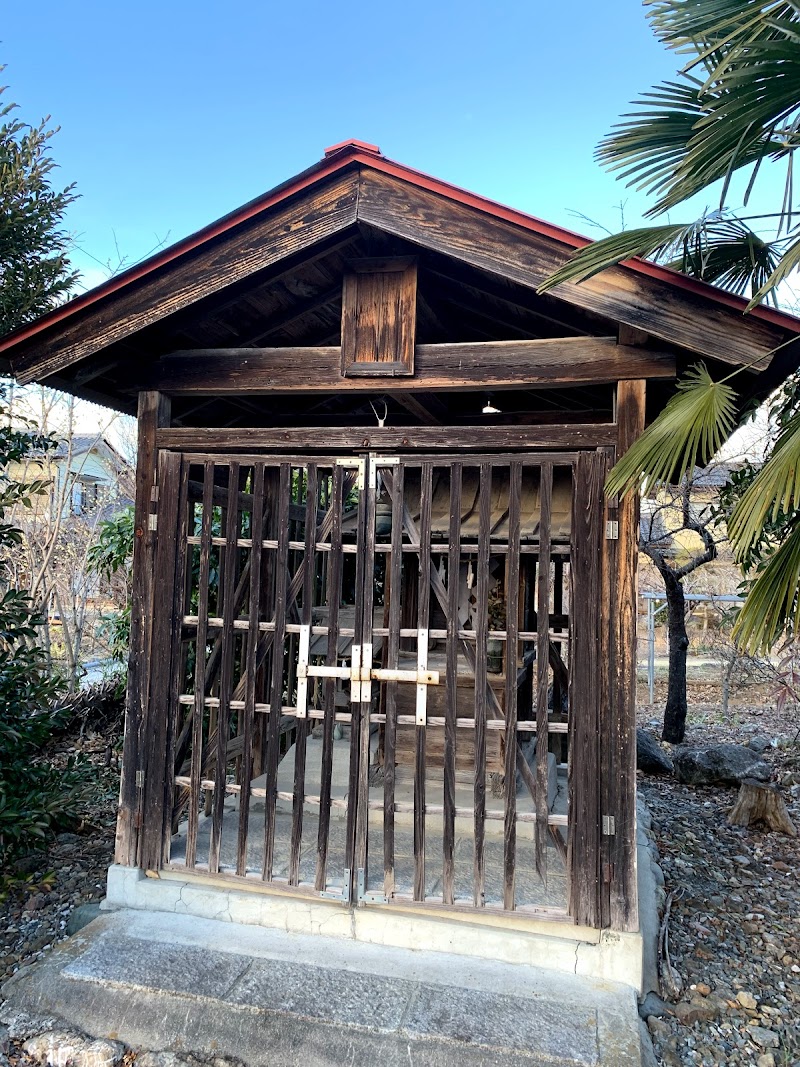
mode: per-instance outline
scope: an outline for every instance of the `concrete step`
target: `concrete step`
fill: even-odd
[[[103,915],[34,966],[5,983],[2,1015],[18,1009],[61,1017],[95,1037],[116,1037],[137,1048],[222,1053],[238,1057],[252,1067],[452,1067],[528,1067],[535,1065],[639,1067],[641,1060],[635,994],[631,988],[529,967],[263,929],[181,915],[116,910]]]

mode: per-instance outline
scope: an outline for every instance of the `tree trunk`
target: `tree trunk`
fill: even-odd
[[[790,818],[784,802],[778,790],[775,786],[752,779],[743,779],[736,803],[727,818],[728,824],[748,827],[758,824],[765,826],[768,830],[794,837],[797,832]]]
[[[686,677],[687,654],[689,642],[686,629],[685,614],[685,600],[682,582],[665,568],[661,573],[665,583],[668,611],[668,643],[669,649],[668,688],[662,735],[663,740],[676,745],[684,740],[687,712]]]

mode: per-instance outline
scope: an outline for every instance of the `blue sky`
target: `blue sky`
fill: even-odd
[[[594,145],[636,94],[675,71],[676,59],[651,36],[640,0],[574,0],[570,3],[459,3],[413,0],[404,4],[295,2],[273,3],[138,0],[137,4],[83,2],[75,5],[40,1],[5,6],[1,51],[9,97],[21,104],[21,117],[33,122],[48,112],[62,128],[52,145],[63,182],[75,181],[82,198],[69,210],[68,226],[76,236],[75,261],[93,284],[104,274],[97,263],[124,257],[137,261],[161,239],[177,240],[308,166],[330,145],[350,136],[377,143],[386,155],[490,197],[592,235],[569,211],[580,211],[614,228],[619,225],[618,201],[628,198],[627,223],[635,225],[645,202],[593,163]]]

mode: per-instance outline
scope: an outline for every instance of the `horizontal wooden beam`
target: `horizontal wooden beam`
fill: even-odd
[[[161,358],[146,385],[174,395],[211,394],[259,394],[296,391],[337,392],[413,391],[418,392],[598,384],[633,378],[675,378],[675,359],[669,354],[617,344],[616,338],[573,337],[565,338],[510,341],[494,341],[416,346],[414,377],[390,376],[378,373],[362,378],[343,378],[339,346],[312,347],[204,349],[177,352]]]
[[[611,423],[540,426],[477,426],[457,428],[445,427],[337,427],[247,428],[195,428],[173,427],[158,430],[156,440],[158,448],[188,452],[206,452],[234,450],[251,452],[320,449],[324,452],[375,449],[425,451],[443,449],[473,451],[541,449],[582,450],[608,446],[617,441],[617,426]]]

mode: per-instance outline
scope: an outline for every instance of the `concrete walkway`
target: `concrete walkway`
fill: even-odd
[[[18,1008],[38,1014],[58,1015],[94,1036],[115,1036],[135,1047],[223,1053],[241,1058],[251,1067],[410,1067],[485,1067],[492,1064],[514,1067],[542,1064],[641,1067],[640,1032],[634,991],[628,987],[527,967],[294,934],[186,916],[122,910],[103,915],[26,973],[20,973],[4,985],[4,1012]]]

